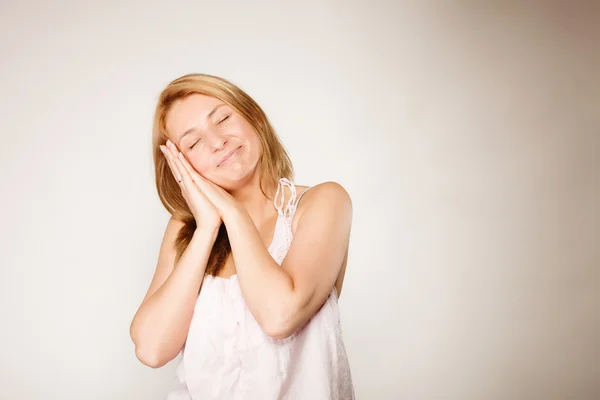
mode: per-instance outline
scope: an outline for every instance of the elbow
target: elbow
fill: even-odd
[[[282,324],[272,324],[274,325],[269,325],[264,328],[265,333],[272,338],[280,340],[285,339],[293,335],[297,331],[289,326]]]
[[[136,346],[135,351],[137,359],[143,364],[151,368],[156,369],[160,368],[169,362],[170,360],[166,358],[160,357],[158,353],[151,351],[143,350],[138,346]]]
[[[263,331],[269,336],[274,339],[285,339],[293,335],[297,331],[299,327],[297,323],[299,313],[294,307],[293,311],[289,310],[286,312],[279,312],[267,318],[263,324]]]
[[[142,335],[139,329],[135,324],[135,319],[130,326],[130,337],[135,347],[135,353],[136,357],[142,364],[155,369],[162,367],[176,356],[171,357],[165,354],[165,351],[159,346],[154,345],[153,343],[148,341],[147,335]]]
[[[175,344],[172,340],[165,340],[154,337],[148,337],[148,332],[144,332],[143,336],[139,331],[131,329],[130,335],[135,347],[135,354],[137,359],[143,364],[154,369],[160,368],[168,363],[176,357],[180,352],[183,345],[177,346]]]

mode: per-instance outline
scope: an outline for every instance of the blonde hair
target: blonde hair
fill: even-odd
[[[193,94],[203,94],[219,99],[233,108],[253,126],[262,146],[262,156],[258,164],[261,192],[268,198],[263,187],[274,188],[283,176],[293,181],[293,168],[290,158],[263,110],[250,96],[241,89],[223,78],[206,74],[187,74],[170,82],[161,93],[156,107],[153,126],[152,149],[155,172],[155,182],[160,200],[169,213],[175,218],[185,223],[178,233],[175,245],[177,262],[189,244],[196,227],[196,222],[181,192],[181,188],[174,178],[167,162],[159,147],[166,144],[168,139],[165,121],[168,113],[176,101]],[[231,248],[224,223],[222,223],[207,264],[206,273],[214,276],[220,271],[231,252]]]

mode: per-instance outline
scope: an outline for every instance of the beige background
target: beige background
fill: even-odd
[[[223,75],[249,92],[266,111],[294,160],[298,185],[337,180],[352,194],[355,212],[347,277],[339,306],[358,399],[600,399],[600,231],[600,45],[600,9],[592,2],[422,2],[176,2],[38,2],[3,1],[0,6],[0,116],[1,148],[0,399],[164,399],[176,363],[155,371],[137,362],[128,333],[129,323],[151,279],[168,214],[158,201],[152,177],[150,131],[153,108],[159,91],[172,79],[191,71]]]

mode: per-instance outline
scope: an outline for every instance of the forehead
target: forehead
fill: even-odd
[[[185,131],[203,121],[206,117],[214,108],[220,104],[226,104],[222,101],[213,97],[201,94],[193,94],[175,101],[166,116],[165,123],[168,136],[171,140],[178,139]],[[220,107],[217,112],[224,108],[226,107]]]

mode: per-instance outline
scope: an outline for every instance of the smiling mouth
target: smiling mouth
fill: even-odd
[[[224,158],[217,166],[218,167],[219,167],[229,161],[241,147],[240,145],[239,147],[235,149]]]

